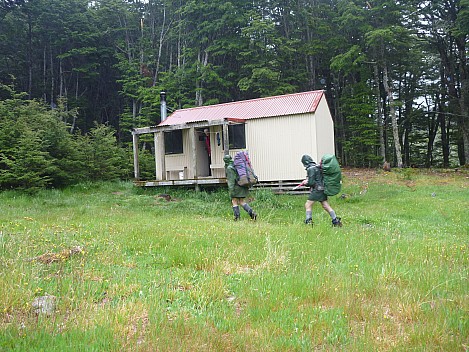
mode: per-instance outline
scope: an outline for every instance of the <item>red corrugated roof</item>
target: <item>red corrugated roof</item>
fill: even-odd
[[[175,125],[193,122],[219,120],[232,118],[241,120],[288,115],[299,114],[313,112],[316,110],[320,100],[324,93],[322,90],[291,94],[262,98],[214,105],[183,109],[177,110],[157,126]]]

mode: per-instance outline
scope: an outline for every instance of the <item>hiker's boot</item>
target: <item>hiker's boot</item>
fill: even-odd
[[[235,206],[233,207],[234,221],[238,221],[240,218],[240,211],[239,206]]]
[[[242,205],[243,209],[247,212],[252,220],[256,220],[257,216],[257,215],[249,205],[249,204],[246,203]]]
[[[342,225],[341,218],[337,217],[336,219],[332,220],[332,226],[335,227],[342,227]]]
[[[304,223],[307,225],[313,225],[313,221],[312,218],[308,218],[304,220]]]

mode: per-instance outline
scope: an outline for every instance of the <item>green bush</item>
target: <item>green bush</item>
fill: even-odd
[[[96,125],[87,135],[71,134],[67,125],[64,120],[75,112],[64,111],[63,105],[54,110],[50,110],[43,104],[37,101],[24,99],[22,94],[15,93],[11,88],[3,86],[13,98],[0,101],[0,189],[26,189],[31,190],[52,187],[62,187],[90,180],[110,180],[125,179],[129,174],[129,165],[124,149],[118,146],[113,128],[102,125]]]

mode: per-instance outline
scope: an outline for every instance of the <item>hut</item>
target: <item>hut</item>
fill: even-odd
[[[303,154],[309,154],[317,161],[325,153],[334,153],[334,129],[332,117],[323,90],[318,90],[263,98],[176,110],[166,118],[164,92],[162,92],[162,122],[155,126],[136,128],[132,131],[134,152],[134,173],[137,184],[145,186],[178,185],[193,185],[226,183],[223,160],[225,154],[233,155],[240,150],[248,151],[260,184],[267,184],[295,182],[304,178],[305,172],[300,160]],[[138,156],[138,140],[140,134],[154,134],[155,166],[155,180],[140,180]],[[206,149],[206,137],[210,143],[211,155],[209,156]]]

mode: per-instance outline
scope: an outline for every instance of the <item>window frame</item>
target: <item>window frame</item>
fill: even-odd
[[[228,125],[229,148],[230,149],[245,149],[246,147],[246,131],[245,127],[246,127],[245,123],[240,123],[238,124],[232,124]]]
[[[180,130],[166,131],[164,133],[164,139],[165,155],[183,154],[184,153],[183,138],[183,133],[182,129],[178,129]]]

